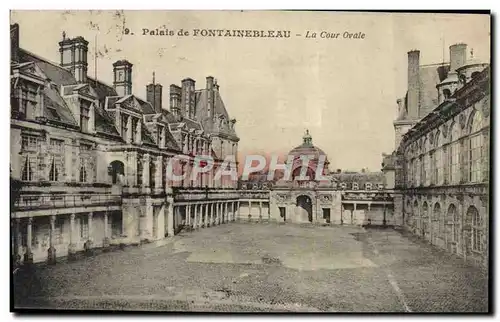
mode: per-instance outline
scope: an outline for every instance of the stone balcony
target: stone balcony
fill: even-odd
[[[121,205],[122,200],[121,195],[101,194],[21,194],[14,203],[12,212],[23,211],[49,209],[70,208],[85,207],[108,206],[116,206]]]

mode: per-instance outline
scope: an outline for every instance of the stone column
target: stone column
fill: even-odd
[[[103,247],[109,247],[109,240],[108,223],[108,213],[106,210],[104,213],[104,232]]]
[[[21,222],[20,224],[21,219],[16,217],[15,222],[15,250],[14,248],[15,254],[15,264],[18,265],[21,263],[21,255],[23,251],[22,240],[22,234],[20,230]]]
[[[262,222],[262,201],[260,201],[259,204],[259,221]]]
[[[204,218],[204,226],[205,228],[209,227],[208,216],[209,206],[208,202],[206,205],[205,203]]]
[[[31,217],[28,218],[27,233],[27,246],[26,244],[27,249],[25,254],[24,255],[24,263],[28,263],[29,264],[33,262],[32,243],[33,238],[32,237],[32,228],[33,218]]]
[[[92,248],[92,225],[93,213],[91,212],[89,212],[88,217],[88,239],[86,243],[85,244],[85,250],[88,251]]]
[[[216,207],[217,209],[217,225],[220,225],[221,223],[222,208],[222,204],[219,202],[218,202]]]
[[[224,223],[227,223],[229,220],[228,205],[228,204],[226,201],[224,204]]]
[[[48,264],[55,264],[56,262],[56,250],[54,246],[54,234],[55,226],[56,216],[52,215],[51,217],[50,215],[50,220],[49,239],[48,260]]]
[[[168,237],[172,237],[175,235],[174,228],[174,213],[176,209],[177,208],[173,206],[173,202],[171,201],[170,200],[167,210],[167,235]]]
[[[354,215],[357,209],[357,205],[355,202],[353,205],[352,218],[353,224],[355,220]]]
[[[252,215],[251,217],[252,209],[252,203],[249,199],[248,203],[250,204],[248,205],[249,209],[248,220],[250,223],[251,219]]]
[[[209,222],[210,226],[213,226],[214,224],[214,205],[213,201],[210,205],[210,214],[209,218],[210,216]]]
[[[70,216],[70,234],[69,232],[70,243],[68,249],[68,255],[69,259],[73,259],[76,252],[76,246],[75,241],[76,243],[75,228],[75,220],[76,214],[74,213],[73,212]]]
[[[196,203],[194,206],[194,216],[193,229],[197,229],[198,227],[198,206]]]
[[[186,214],[185,225],[189,227],[191,226],[191,205],[189,204],[185,206],[186,212]]]
[[[345,209],[344,210],[344,206],[342,203],[340,208],[341,208],[340,224],[343,225],[344,221],[344,217],[343,217]]]
[[[240,217],[240,201],[238,201],[237,204],[237,216],[236,216],[238,220]]]

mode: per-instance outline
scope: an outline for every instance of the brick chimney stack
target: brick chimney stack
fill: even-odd
[[[12,25],[11,24],[10,29],[11,49],[11,61],[15,62],[19,62],[19,25],[16,23]]]
[[[407,95],[408,117],[411,119],[418,119],[419,115],[420,87],[420,82],[419,71],[420,67],[419,60],[420,51],[416,50],[408,51],[408,90]]]
[[[182,89],[181,106],[181,110],[182,116],[192,119],[194,119],[195,115],[195,82],[192,78],[187,78],[182,81]]]
[[[449,47],[450,53],[450,72],[451,72],[455,73],[457,69],[465,65],[466,64],[467,52],[466,54],[467,49],[467,45],[462,43],[458,43],[460,44],[455,44]]]
[[[66,35],[63,31],[63,39],[59,42],[60,61],[60,65],[65,68],[69,70],[74,76],[78,83],[86,83],[87,79],[87,73],[88,65],[87,60],[88,46],[88,42],[81,36],[73,38],[66,38]]]
[[[155,113],[161,113],[162,107],[162,85],[157,83],[151,83],[146,86],[146,90],[147,94],[146,96],[147,100],[153,107],[155,111]]]

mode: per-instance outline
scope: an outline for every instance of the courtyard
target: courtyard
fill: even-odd
[[[22,269],[16,272],[14,279],[14,299],[16,308],[97,309],[127,310],[246,312],[290,311],[313,312],[486,312],[488,308],[488,277],[484,272],[467,264],[461,259],[437,249],[413,237],[392,229],[366,229],[358,227],[319,227],[284,224],[230,223],[191,232],[184,232],[160,244],[150,244],[99,254],[72,262],[60,262],[54,266],[37,265],[28,272]]]

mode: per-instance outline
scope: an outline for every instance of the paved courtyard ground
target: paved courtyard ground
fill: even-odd
[[[18,271],[15,276],[14,294],[16,307],[75,309],[94,309],[239,312],[274,311],[388,312],[422,311],[441,312],[483,312],[488,310],[488,282],[486,274],[466,264],[459,258],[445,253],[411,237],[390,229],[380,230],[368,230],[352,227],[306,227],[290,225],[231,223],[192,232],[183,232],[162,246],[153,244],[101,254],[74,262],[62,263],[49,267],[35,267],[32,272]]]

